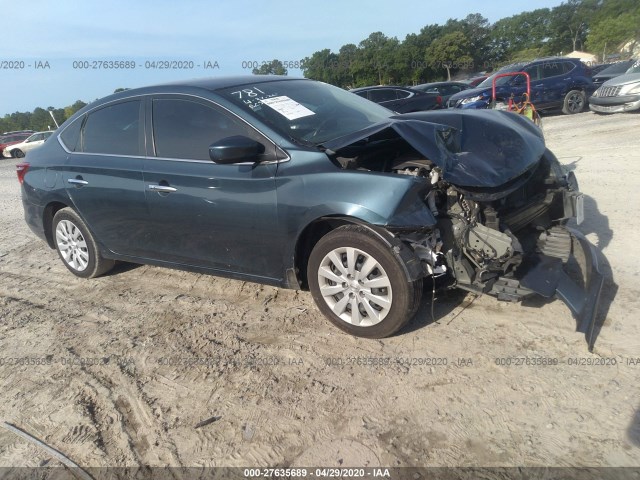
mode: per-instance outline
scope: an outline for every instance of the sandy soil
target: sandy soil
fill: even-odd
[[[0,419],[21,427],[84,466],[293,466],[297,465],[388,466],[640,466],[640,325],[638,321],[640,256],[638,244],[640,193],[640,115],[620,114],[603,117],[585,114],[544,118],[548,144],[566,167],[574,169],[586,198],[586,221],[580,228],[606,255],[607,285],[602,299],[605,321],[592,355],[565,305],[559,301],[512,304],[465,294],[438,295],[433,322],[428,292],[414,321],[397,336],[377,342],[344,335],[321,317],[309,294],[153,267],[123,265],[107,277],[86,281],[71,276],[53,251],[31,233],[24,222],[13,159],[0,162]],[[50,456],[11,433],[0,428],[0,467],[46,465]],[[498,365],[513,357],[525,357],[558,365]]]

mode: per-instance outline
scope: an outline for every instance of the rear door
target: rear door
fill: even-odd
[[[196,97],[177,95],[159,95],[149,98],[147,112],[148,142],[153,151],[144,161],[144,178],[150,223],[145,239],[153,258],[179,264],[202,266],[221,270],[278,279],[282,274],[281,247],[277,239],[277,209],[275,183],[276,165],[275,145],[233,114],[208,100]],[[263,143],[266,152],[262,162],[226,165],[215,164],[209,157],[209,146],[218,140],[235,135],[247,136]]]
[[[62,174],[65,187],[77,210],[95,236],[108,250],[124,255],[145,256],[144,229],[147,216],[142,175],[142,161],[144,153],[144,128],[143,103],[141,98],[134,98],[113,103],[92,111],[65,129],[60,138],[68,153],[68,158]]]

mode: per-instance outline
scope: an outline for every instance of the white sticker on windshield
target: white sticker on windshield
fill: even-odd
[[[261,100],[260,101],[264,104],[275,110],[289,120],[292,120],[312,115],[316,114],[315,113],[287,96],[279,96]]]

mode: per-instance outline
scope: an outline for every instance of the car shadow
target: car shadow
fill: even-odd
[[[463,303],[469,292],[458,289],[445,289],[440,285],[436,285],[435,296],[432,289],[433,284],[430,279],[425,279],[422,300],[417,312],[407,325],[398,332],[399,335],[407,334],[444,320],[454,310]],[[463,309],[469,306],[478,297],[473,297]],[[431,300],[435,297],[435,301]]]
[[[640,447],[640,406],[635,412],[633,416],[632,420],[627,430],[627,436],[633,445]]]
[[[587,195],[584,195],[584,210],[585,218],[583,222],[577,227],[583,234],[587,235],[593,233],[596,235],[598,240],[595,246],[601,251],[609,245],[613,237],[613,231],[610,227],[608,216],[602,214],[599,210],[595,199]]]
[[[139,264],[121,261],[116,261],[115,267],[108,272],[103,275],[105,277],[116,275],[130,271],[138,268],[144,265]]]

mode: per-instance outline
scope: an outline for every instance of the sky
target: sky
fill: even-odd
[[[58,0],[34,0],[30,1],[0,0],[4,28],[0,40],[0,116],[17,111],[31,111],[37,107],[65,107],[79,99],[88,102],[112,93],[118,87],[131,88],[172,81],[210,76],[250,74],[252,67],[273,59],[296,62],[325,47],[337,52],[342,45],[349,43],[357,44],[375,30],[402,41],[408,33],[417,33],[427,24],[443,24],[450,18],[462,19],[470,13],[480,13],[491,22],[525,11],[560,5],[559,0],[509,0],[462,0],[410,2],[406,3],[386,0],[351,1],[343,0],[273,0],[269,1],[247,0],[219,1],[193,0],[112,0],[105,2]],[[301,70],[289,69],[289,76],[302,76]],[[113,69],[114,63],[129,68]],[[166,65],[179,68],[159,69]]]

